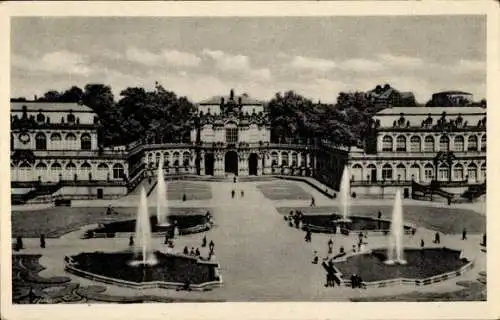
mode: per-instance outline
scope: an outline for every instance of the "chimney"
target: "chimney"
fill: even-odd
[[[34,95],[34,101],[37,101],[37,95]]]
[[[234,89],[231,89],[230,94],[230,101],[233,101],[234,99]]]

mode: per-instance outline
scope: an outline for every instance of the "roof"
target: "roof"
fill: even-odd
[[[241,97],[242,103],[242,105],[262,105],[265,103],[256,99],[252,98],[245,94],[242,95],[235,95],[233,101],[237,103],[239,98]],[[214,96],[206,100],[204,100],[198,103],[198,104],[203,105],[219,105],[223,97],[225,102],[226,102],[230,101],[230,97],[231,96],[227,95],[225,96]]]
[[[444,111],[448,115],[456,115],[460,114],[464,115],[471,114],[486,114],[486,109],[484,108],[475,106],[471,107],[467,106],[463,107],[431,107],[415,106],[410,107],[399,107],[387,108],[382,110],[378,112],[375,116],[397,115],[399,116],[402,112],[405,116],[418,115],[441,115]]]
[[[400,120],[400,114],[402,113],[405,119],[410,122],[412,126],[419,126],[423,120],[427,120],[429,113],[435,124],[439,118],[440,119],[443,112],[446,112],[446,116],[449,118],[453,118],[458,117],[459,113],[463,118],[466,121],[470,124],[475,124],[486,116],[486,109],[479,107],[395,107],[393,108],[389,108],[379,111],[374,117],[374,119],[379,120],[381,128],[388,127],[392,127],[394,121]]]
[[[439,95],[454,94],[469,95],[473,95],[470,93],[462,91],[451,90],[449,91],[444,91],[433,94],[434,95]]]
[[[28,101],[21,102],[11,102],[11,111],[22,111],[23,107],[26,106],[28,112],[37,112],[40,110],[44,112],[57,112],[68,111],[72,110],[74,112],[87,112],[94,113],[94,111],[89,107],[85,105],[72,102],[71,103],[59,102],[50,102]]]

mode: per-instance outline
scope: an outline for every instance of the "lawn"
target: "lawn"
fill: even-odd
[[[469,233],[484,233],[486,229],[486,217],[471,210],[465,209],[420,206],[412,205],[404,205],[404,218],[405,222],[414,224],[418,226],[448,234],[457,234],[462,232],[465,227]],[[378,211],[382,211],[382,218],[389,219],[391,218],[392,207],[387,205],[378,205],[374,204],[373,206],[352,206],[350,212],[355,215],[377,217]],[[305,215],[310,214],[320,214],[318,213],[330,214],[334,212],[339,212],[339,208],[335,207],[317,207],[313,208],[309,207],[299,208],[281,207],[276,209],[282,214],[287,214],[292,210],[301,209]]]
[[[178,181],[167,181],[167,200],[182,200],[184,193],[186,196],[186,200],[208,200],[212,198],[211,189],[209,184],[200,182]],[[150,196],[156,197],[156,190],[153,190]]]
[[[73,208],[63,207],[57,207],[33,211],[13,211],[11,216],[12,218],[12,237],[20,236],[27,237],[38,237],[43,234],[50,238],[57,238],[66,233],[77,230],[83,226],[105,221],[109,222],[135,218],[138,209],[133,207],[113,208],[118,214],[107,215],[105,207],[77,207]],[[182,215],[205,214],[209,208],[169,208],[171,215]],[[156,214],[156,207],[149,207],[150,216]]]
[[[264,195],[267,198],[273,200],[310,200],[312,196],[299,186],[293,183],[279,181],[277,182],[267,183],[256,186]]]

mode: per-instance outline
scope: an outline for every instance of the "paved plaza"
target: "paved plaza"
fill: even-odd
[[[392,300],[387,296],[395,296],[413,301],[424,298],[426,294],[433,295],[433,300],[446,299],[446,293],[461,291],[464,299],[478,293],[466,293],[479,285],[477,279],[486,269],[486,254],[482,252],[480,244],[485,228],[484,204],[455,204],[451,208],[445,204],[413,201],[404,201],[406,221],[418,226],[415,236],[404,236],[404,246],[418,246],[423,238],[428,247],[435,246],[432,242],[436,230],[442,232],[441,246],[463,250],[463,254],[475,261],[474,268],[461,277],[423,287],[399,286],[384,288],[354,289],[343,287],[325,288],[325,272],[321,265],[312,264],[313,250],[317,250],[319,257],[327,257],[327,242],[331,237],[334,242],[334,254],[342,246],[348,250],[357,241],[357,234],[339,235],[313,234],[311,243],[304,242],[304,231],[288,226],[283,217],[290,209],[303,208],[304,212],[317,212],[330,213],[338,207],[338,200],[328,198],[309,185],[300,182],[279,180],[262,182],[168,182],[169,190],[176,195],[169,198],[169,206],[173,212],[210,210],[215,220],[215,226],[208,232],[181,236],[175,239],[175,251],[181,251],[185,247],[201,247],[202,237],[214,241],[216,259],[220,264],[224,287],[205,292],[188,292],[160,289],[136,290],[94,282],[64,272],[64,256],[77,254],[83,252],[124,250],[128,248],[128,238],[98,239],[80,239],[81,235],[93,225],[92,221],[105,216],[104,211],[110,201],[75,201],[72,208],[37,208],[29,211],[24,207],[13,207],[13,234],[23,235],[24,248],[19,254],[41,254],[40,263],[45,269],[38,274],[43,277],[66,276],[81,286],[103,286],[107,289],[102,295],[117,296],[139,296],[150,295],[181,300],[204,301],[309,301]],[[376,214],[379,209],[389,218],[392,200],[354,200],[351,209],[362,215]],[[125,217],[133,217],[138,203],[138,194],[134,193],[122,199],[111,201],[112,207]],[[60,237],[47,239],[47,247],[41,250],[35,229],[50,231],[50,216],[58,220],[60,231],[53,233]],[[368,236],[368,247],[379,247],[387,245],[387,236]],[[162,252],[166,249],[162,238],[153,238],[154,247]],[[469,232],[467,240],[461,240],[460,230],[465,227]],[[155,207],[156,197],[154,190],[149,197],[151,207]],[[309,208],[311,196],[315,198],[317,208]],[[183,201],[179,196],[184,188],[188,201]],[[146,188],[155,186],[146,181],[142,183]],[[208,254],[207,248],[200,248],[203,256]],[[231,198],[231,190],[236,190],[236,198]],[[63,225],[72,225],[68,230],[61,229]],[[47,218],[36,221],[45,213]],[[298,198],[292,198],[288,194],[297,194]],[[74,212],[62,218],[66,212]]]

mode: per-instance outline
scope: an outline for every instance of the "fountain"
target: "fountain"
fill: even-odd
[[[156,264],[156,260],[152,254],[151,241],[151,227],[147,201],[146,191],[142,187],[140,201],[137,213],[136,227],[135,234],[136,240],[136,244],[134,248],[136,260],[131,261],[131,265],[137,265],[148,266]]]
[[[340,203],[342,210],[342,219],[337,220],[337,222],[342,223],[348,223],[352,221],[349,218],[349,212],[350,184],[349,171],[347,166],[345,166],[343,172],[340,185]]]
[[[401,192],[398,188],[395,195],[395,199],[393,208],[391,225],[387,254],[387,260],[384,262],[389,265],[398,264],[407,264],[403,257],[403,251],[402,238],[404,233],[403,226],[403,212],[401,196]]]
[[[157,225],[162,226],[168,227],[170,225],[168,221],[168,214],[167,193],[167,189],[164,176],[163,165],[164,164],[163,159],[161,159],[159,165],[157,173],[157,188],[156,186],[157,192]]]

